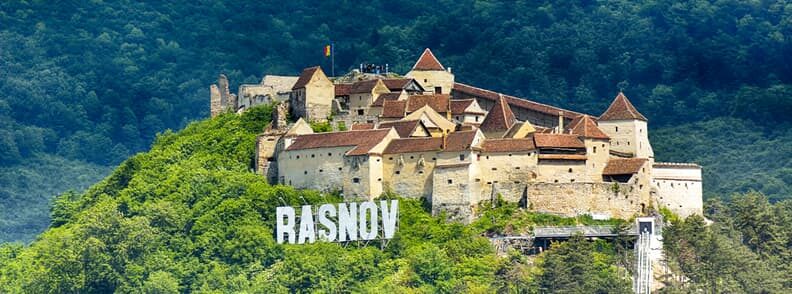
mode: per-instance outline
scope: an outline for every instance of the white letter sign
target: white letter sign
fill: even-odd
[[[392,239],[396,230],[398,219],[398,200],[381,200],[378,205],[373,201],[353,203],[324,204],[317,206],[305,205],[300,208],[300,216],[297,220],[295,208],[291,207],[276,207],[276,240],[278,244],[298,244],[313,243],[317,241],[330,242],[342,242],[362,240]]]

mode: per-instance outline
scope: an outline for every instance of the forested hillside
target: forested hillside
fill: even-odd
[[[399,232],[381,251],[379,241],[355,244],[276,245],[273,235],[275,208],[284,202],[293,205],[341,201],[337,195],[323,195],[314,191],[299,191],[286,186],[268,186],[261,177],[249,172],[256,135],[269,117],[269,107],[258,107],[240,117],[230,114],[208,121],[192,124],[178,134],[169,133],[159,136],[150,152],[136,155],[125,161],[107,178],[83,194],[66,193],[57,199],[52,212],[52,226],[30,246],[0,245],[0,293],[123,293],[140,291],[150,293],[231,292],[269,293],[321,292],[487,292],[512,289],[569,288],[580,292],[629,293],[630,282],[624,269],[616,267],[622,252],[605,242],[593,243],[577,240],[542,258],[543,267],[519,255],[499,259],[482,232],[498,229],[496,225],[485,223],[469,227],[432,216],[418,200],[401,200]],[[494,212],[502,220],[517,211],[515,204],[512,208]],[[548,215],[545,219],[575,223],[575,219],[560,219]]]
[[[189,125],[182,132],[159,135],[150,151],[128,158],[108,177],[84,193],[65,193],[54,201],[51,227],[28,246],[10,243],[0,244],[0,293],[206,293],[229,292],[266,293],[353,292],[433,293],[552,292],[589,293],[630,293],[630,240],[626,236],[616,242],[588,241],[578,236],[537,256],[526,256],[511,250],[506,257],[498,257],[485,234],[532,230],[537,225],[602,224],[589,218],[572,219],[523,211],[514,203],[482,203],[482,215],[470,225],[444,221],[444,216],[432,217],[422,201],[401,199],[398,232],[388,243],[277,245],[273,233],[275,206],[340,201],[340,196],[265,184],[264,178],[249,172],[256,135],[269,118],[270,107],[256,107],[241,116],[231,114]],[[782,293],[792,286],[781,277],[790,275],[789,224],[792,206],[789,200],[771,206],[762,195],[751,194],[727,203],[715,202],[708,211],[719,226],[706,227],[699,216],[681,222],[672,218],[675,226],[665,232],[673,269],[691,279],[684,282],[670,282],[669,292],[717,289],[730,293],[757,292]],[[611,219],[612,224],[625,223]],[[747,274],[743,266],[752,268]]]
[[[249,1],[209,1],[184,3],[123,1],[5,1],[0,4],[0,162],[3,173],[26,170],[18,179],[29,185],[0,188],[0,240],[31,240],[30,231],[42,230],[41,213],[24,214],[22,227],[34,228],[24,232],[8,227],[10,211],[21,206],[44,212],[54,191],[83,188],[81,181],[70,181],[68,170],[77,168],[85,178],[95,179],[132,154],[147,149],[158,131],[183,128],[189,121],[208,116],[208,85],[223,71],[234,84],[258,81],[264,73],[296,74],[301,68],[318,64],[329,67],[329,61],[321,55],[324,44],[335,43],[337,73],[353,68],[360,62],[390,63],[395,71],[406,72],[424,47],[431,47],[445,65],[453,67],[458,81],[594,114],[600,114],[620,88],[650,120],[659,159],[697,161],[704,164],[707,196],[722,196],[755,188],[775,200],[789,197],[789,156],[768,146],[789,146],[789,114],[792,110],[792,8],[782,1],[609,1],[605,2],[535,1],[514,2],[438,1],[430,6],[420,1],[368,1],[364,4],[342,1],[319,2],[298,0],[269,3]],[[750,136],[751,140],[718,139],[719,145],[706,148],[714,131],[703,132],[697,128],[723,124]],[[27,167],[44,157],[53,159],[36,171]],[[702,144],[697,148],[672,142]]]

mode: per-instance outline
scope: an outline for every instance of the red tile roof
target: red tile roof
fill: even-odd
[[[487,112],[479,111],[464,111],[473,103],[474,99],[452,99],[450,103],[450,107],[452,114],[460,114],[469,113],[480,114],[484,114]]]
[[[335,96],[349,96],[351,90],[352,84],[346,83],[342,83],[340,84],[336,84],[334,85],[335,91]]]
[[[334,132],[302,135],[296,136],[293,143],[286,149],[288,151],[321,148],[325,148],[349,146],[354,146],[346,155],[362,155],[367,154],[369,150],[375,146],[383,140],[390,130],[388,129],[376,129],[374,130],[360,130],[341,132]]]
[[[550,147],[551,148],[585,148],[584,144],[578,137],[578,135],[564,134],[555,134],[535,133],[534,135],[535,145],[540,148]]]
[[[383,103],[383,109],[381,117],[385,118],[404,118],[405,114],[407,102],[406,100],[385,100]]]
[[[481,124],[480,129],[484,132],[489,132],[506,131],[513,126],[516,121],[514,114],[503,96],[501,95],[494,106],[488,113]]]
[[[392,127],[394,128],[401,138],[406,138],[410,136],[418,127],[422,127],[420,120],[397,120],[399,121],[383,122],[379,124],[378,128],[383,129],[388,129]]]
[[[426,48],[415,64],[412,69],[415,70],[436,70],[443,71],[445,70],[441,63],[437,59],[434,55],[429,48]]]
[[[534,142],[532,138],[525,138],[515,139],[510,138],[506,139],[488,139],[484,140],[481,147],[484,152],[513,152],[530,151],[536,149]]]
[[[423,152],[440,151],[442,148],[442,138],[427,137],[425,138],[407,138],[393,139],[385,149],[383,153],[386,154],[409,153],[414,152]]]
[[[587,159],[586,155],[578,154],[540,154],[538,158],[540,159],[549,160],[567,160],[584,161]]]
[[[576,112],[548,105],[508,95],[503,95],[511,106],[523,109],[526,109],[555,116],[559,115],[559,111],[563,112],[563,116],[570,119],[573,119],[578,116],[583,114]],[[456,92],[466,94],[470,96],[478,97],[494,101],[497,101],[499,93],[483,89],[460,83],[455,83],[453,89]]]
[[[387,88],[392,91],[396,92],[400,91],[406,87],[413,79],[407,78],[404,78],[400,79],[384,79],[383,81]]]
[[[402,93],[383,93],[378,96],[376,100],[372,103],[371,107],[382,107],[384,103],[384,101],[389,100],[397,100],[401,94]]]
[[[374,124],[372,123],[355,123],[351,125],[351,130],[369,130],[374,129]]]
[[[609,139],[609,137],[602,131],[598,128],[596,123],[591,117],[587,115],[583,115],[570,131],[573,134],[581,136],[586,138],[605,139]]]
[[[639,172],[641,168],[648,159],[642,158],[611,158],[604,169],[602,175],[620,175],[633,174]]]
[[[446,94],[433,94],[429,95],[413,95],[408,97],[407,102],[407,112],[410,113],[416,111],[426,105],[427,105],[439,113],[445,113],[449,111],[450,95]]]
[[[638,120],[647,121],[646,117],[645,117],[640,113],[637,110],[622,92],[619,92],[615,99],[608,108],[599,118],[599,120],[629,120],[634,119]]]
[[[474,99],[463,99],[461,100],[451,100],[450,103],[450,107],[452,114],[462,114],[467,107],[471,105]]]
[[[296,82],[292,88],[292,90],[303,88],[309,83],[311,79],[317,71],[321,70],[322,69],[318,66],[313,66],[315,67],[311,67],[304,69]]]
[[[379,80],[377,79],[373,79],[375,80],[368,80],[360,81],[353,83],[351,87],[350,92],[352,94],[371,93],[374,88],[377,84]]]
[[[447,135],[446,142],[445,151],[462,151],[470,149],[472,145],[474,139],[476,135],[475,129],[470,131],[461,131],[453,132]]]

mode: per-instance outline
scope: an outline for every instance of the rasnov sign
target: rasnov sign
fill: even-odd
[[[341,242],[361,240],[391,239],[395,233],[398,214],[398,200],[383,201],[378,205],[373,201],[354,203],[324,204],[319,206],[317,210],[313,210],[314,206],[308,205],[302,206],[299,221],[297,223],[295,208],[286,206],[276,208],[276,239],[279,244],[286,242],[293,244],[313,243],[317,240],[327,242]]]

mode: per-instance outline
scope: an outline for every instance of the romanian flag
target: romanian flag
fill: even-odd
[[[332,54],[332,45],[326,45],[324,49],[324,53],[325,57],[330,57]]]

